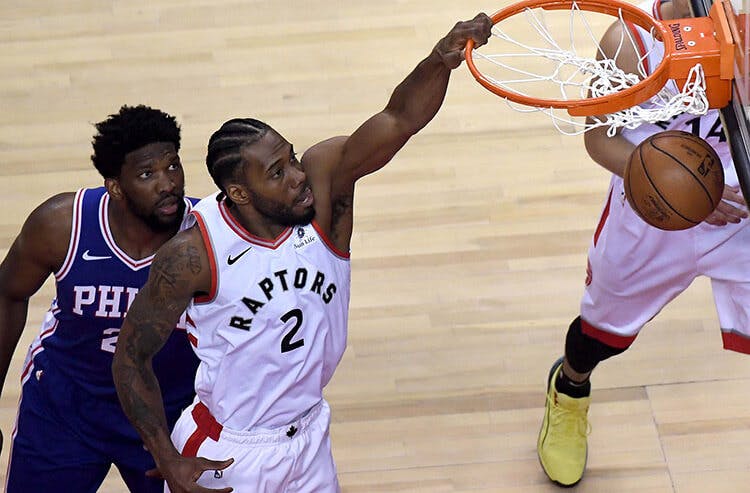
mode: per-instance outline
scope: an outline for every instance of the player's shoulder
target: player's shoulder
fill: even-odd
[[[62,192],[50,197],[40,204],[31,212],[26,221],[25,226],[32,231],[41,235],[50,236],[56,231],[70,231],[73,212],[73,208],[76,196],[76,192]]]
[[[315,144],[305,151],[302,157],[301,161],[306,171],[313,171],[318,167],[329,165],[338,161],[344,150],[348,136],[335,136],[327,139]]]

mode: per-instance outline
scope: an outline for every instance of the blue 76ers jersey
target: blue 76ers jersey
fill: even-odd
[[[67,255],[60,270],[55,273],[56,295],[40,332],[30,348],[21,381],[35,376],[34,363],[41,368],[49,368],[79,386],[88,394],[118,403],[111,368],[117,338],[126,313],[135,296],[146,281],[153,256],[137,260],[131,258],[115,244],[109,225],[107,211],[109,196],[103,188],[83,189],[77,192],[74,199],[72,230]],[[189,343],[182,321],[162,349],[154,358],[153,365],[163,393],[166,407],[185,406],[192,400],[197,360]],[[186,212],[192,209],[192,199],[186,199]]]

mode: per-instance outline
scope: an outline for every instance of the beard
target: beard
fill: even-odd
[[[173,215],[166,216],[160,215],[155,209],[146,210],[146,208],[140,207],[127,196],[128,206],[134,213],[140,219],[151,229],[156,232],[165,232],[174,230],[178,228],[182,222],[186,207],[184,199],[184,194],[173,194],[178,198],[177,207],[177,212]],[[159,203],[166,198],[164,196]]]
[[[149,226],[156,231],[164,232],[176,229],[180,226],[184,217],[186,206],[184,199],[181,196],[177,205],[177,212],[172,216],[161,216],[153,212],[144,218],[144,219]]]
[[[273,221],[283,226],[291,226],[302,225],[310,223],[315,216],[315,210],[314,206],[308,207],[301,213],[295,213],[292,207],[264,198],[250,190],[249,192],[252,202],[254,208],[264,216]]]

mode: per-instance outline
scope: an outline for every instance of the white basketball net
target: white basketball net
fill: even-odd
[[[620,41],[614,58],[606,58],[587,17],[597,14],[582,11],[574,1],[571,11],[559,12],[569,17],[565,43],[558,41],[545,20],[549,13],[541,9],[526,9],[523,14],[515,15],[493,26],[492,41],[480,49],[490,48],[495,54],[487,54],[474,49],[473,56],[476,64],[480,59],[489,62],[481,68],[482,74],[496,85],[520,95],[546,99],[580,100],[612,94],[634,86],[646,77],[646,61],[654,50],[663,48],[663,43],[655,38],[653,30],[648,34],[640,28],[641,33],[650,37],[651,50],[639,57],[637,74],[623,72],[615,63],[624,46],[629,45],[636,53],[640,51],[620,12],[619,21],[622,25]],[[685,86],[680,90],[670,82],[648,101],[636,106],[600,117],[580,118],[571,117],[565,110],[527,106],[507,100],[513,110],[524,112],[541,112],[547,114],[561,133],[574,136],[596,127],[608,127],[608,135],[614,135],[619,127],[634,128],[645,122],[653,123],[666,120],[683,113],[702,115],[709,109],[705,91],[705,79],[702,67],[698,64],[690,70]],[[520,18],[524,18],[542,42],[542,47],[517,41],[500,27],[510,19],[518,24]],[[585,45],[586,55],[578,54],[576,44]],[[529,31],[527,26],[522,32],[524,39],[528,39]],[[540,58],[545,60],[542,67],[537,67]],[[603,60],[594,59],[598,53]]]

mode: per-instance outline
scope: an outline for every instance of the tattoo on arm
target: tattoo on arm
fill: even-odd
[[[170,248],[162,255],[158,255],[152,266],[148,282],[137,296],[129,310],[117,346],[113,371],[120,401],[125,412],[150,449],[160,437],[168,433],[161,392],[150,361],[171,335],[192,294],[186,291],[191,284],[190,279],[202,271],[200,252],[195,246],[177,243],[176,248]]]

